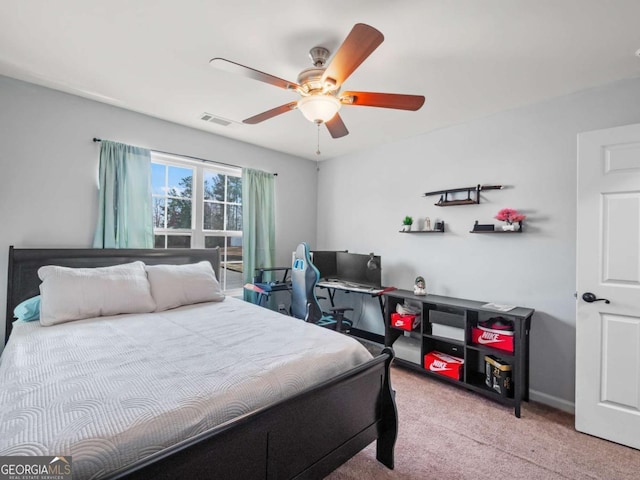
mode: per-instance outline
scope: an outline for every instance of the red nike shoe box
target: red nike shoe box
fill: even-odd
[[[437,351],[431,351],[424,356],[424,368],[432,372],[458,380],[462,379],[464,359],[456,357]]]
[[[391,325],[396,328],[402,329],[407,331],[411,331],[416,328],[420,323],[420,317],[417,315],[402,315],[398,313],[391,313]]]
[[[498,349],[513,353],[514,349],[514,339],[513,332],[499,333],[495,330],[484,329],[472,327],[472,343]]]

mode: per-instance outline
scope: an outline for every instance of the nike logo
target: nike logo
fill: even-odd
[[[447,371],[452,370],[452,368],[444,367],[439,367],[432,364],[429,366],[429,370],[435,372]]]
[[[497,333],[493,333],[485,331],[478,338],[478,343],[482,344],[499,343],[503,341],[505,341],[504,340],[500,338],[500,334]]]
[[[503,340],[493,338],[487,339],[483,338],[483,336],[480,336],[477,341],[478,341],[479,344],[488,344],[502,342]]]

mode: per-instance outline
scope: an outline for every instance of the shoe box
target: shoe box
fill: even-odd
[[[491,389],[504,397],[513,398],[513,392],[512,369],[511,365],[496,356],[491,355],[487,355],[484,357],[485,363],[485,384]]]
[[[512,353],[514,352],[514,331],[513,322],[501,317],[493,317],[485,321],[481,322],[476,326],[472,327],[472,341],[474,344],[486,346],[506,351]]]
[[[458,380],[462,380],[464,360],[461,358],[453,356],[437,351],[430,351],[424,357],[424,368],[431,372]]]

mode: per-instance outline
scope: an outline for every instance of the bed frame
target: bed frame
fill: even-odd
[[[273,405],[251,412],[141,460],[123,470],[111,472],[105,479],[174,479],[179,478],[202,479],[309,479],[323,478],[377,438],[377,459],[391,470],[394,466],[394,448],[397,435],[397,411],[388,373],[394,351],[386,347],[379,356],[334,378]],[[118,249],[17,249],[9,247],[6,342],[11,331],[12,311],[18,303],[39,293],[38,267],[45,265],[84,267],[106,266],[141,260],[148,264],[185,264],[209,259],[217,273],[220,268],[218,249],[168,249],[164,250]]]

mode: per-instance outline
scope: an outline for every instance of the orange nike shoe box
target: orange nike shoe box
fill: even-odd
[[[424,368],[432,372],[458,380],[462,379],[464,359],[456,357],[437,351],[431,351],[424,356]]]
[[[484,329],[473,327],[472,330],[472,341],[474,344],[486,346],[502,350],[513,353],[514,349],[514,339],[513,332],[499,332],[495,330]]]
[[[407,331],[411,331],[415,329],[420,323],[420,316],[411,314],[409,315],[404,315],[397,313],[391,313],[391,325],[396,328],[402,329]]]

